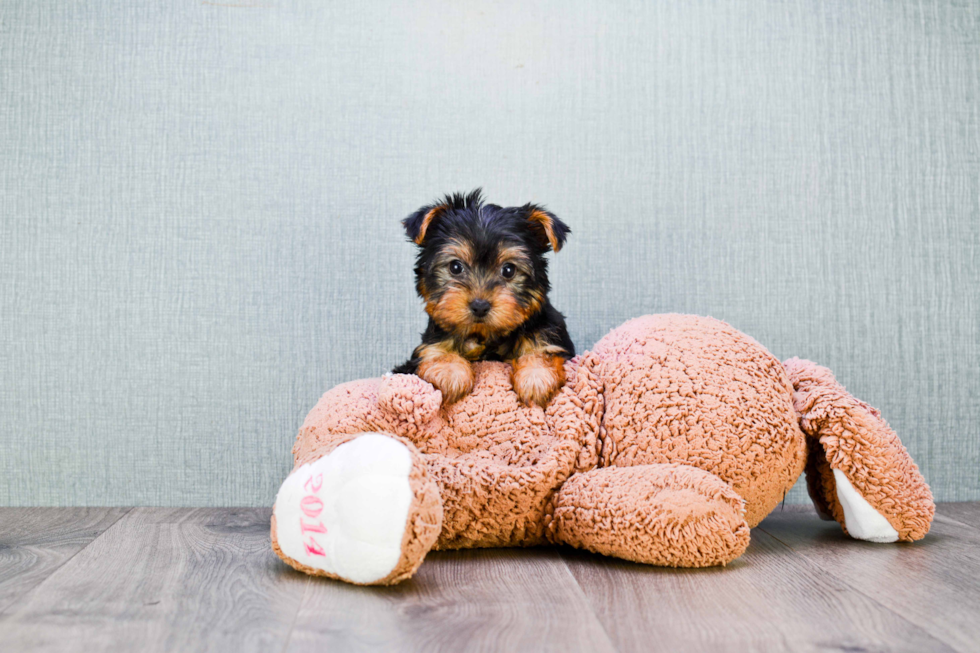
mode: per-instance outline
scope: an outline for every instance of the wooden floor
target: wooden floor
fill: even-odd
[[[928,538],[913,545],[874,545],[846,539],[837,525],[819,521],[810,510],[779,510],[754,531],[748,553],[725,569],[673,570],[637,565],[566,549],[484,550],[431,554],[414,579],[393,588],[363,588],[303,575],[283,566],[269,549],[268,509],[82,509],[0,508],[0,649],[4,651],[234,651],[577,651],[828,651],[980,651],[980,503],[941,505]]]

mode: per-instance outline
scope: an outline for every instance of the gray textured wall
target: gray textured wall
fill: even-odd
[[[438,193],[482,185],[496,203],[544,202],[573,227],[574,235],[553,264],[554,298],[583,350],[614,325],[640,313],[677,311],[714,315],[751,334],[781,357],[801,355],[830,366],[854,393],[879,406],[902,437],[941,500],[980,499],[980,4],[975,2],[725,1],[497,3],[269,3],[260,7],[184,1],[75,3],[0,2],[0,504],[268,505],[286,471],[295,429],[322,391],[343,380],[379,374],[408,354],[424,322],[411,285],[411,254],[397,220]]]

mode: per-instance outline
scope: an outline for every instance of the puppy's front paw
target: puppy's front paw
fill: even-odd
[[[461,356],[454,354],[443,354],[423,361],[418,367],[417,376],[430,383],[442,393],[443,403],[447,405],[454,403],[471,392],[474,382],[474,374],[470,363]]]
[[[544,408],[565,382],[564,367],[564,360],[561,356],[534,354],[529,354],[513,361],[513,386],[519,398],[527,405],[536,404]]]

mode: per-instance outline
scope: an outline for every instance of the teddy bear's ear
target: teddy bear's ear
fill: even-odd
[[[446,203],[424,206],[401,221],[404,227],[408,236],[415,244],[420,246],[424,244],[427,232],[431,226],[448,208]]]
[[[569,227],[555,215],[539,205],[527,204],[522,209],[530,223],[532,230],[543,246],[548,247],[557,253],[564,244],[571,231]]]
[[[417,376],[409,374],[390,374],[382,379],[378,392],[378,405],[393,425],[400,424],[408,428],[412,432],[423,426],[433,419],[439,411],[442,403],[442,393]]]

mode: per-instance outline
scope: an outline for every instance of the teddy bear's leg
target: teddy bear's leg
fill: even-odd
[[[629,467],[607,467],[573,475],[563,485],[555,497],[553,517],[547,528],[551,540],[599,553],[644,563],[677,567],[702,567],[726,564],[741,555],[749,544],[750,530],[744,518],[744,500],[726,483],[709,472],[681,464],[651,464]]]
[[[903,445],[877,410],[852,396],[835,379],[830,370],[805,360],[794,358],[783,363],[794,386],[794,406],[800,417],[800,425],[808,439],[807,483],[811,499],[822,516],[835,519],[851,537],[874,542],[911,541],[921,539],[928,532],[935,509],[930,489]]]
[[[358,584],[393,584],[411,576],[435,542],[441,529],[442,507],[438,491],[418,453],[411,444],[386,434],[366,433],[344,436],[345,441],[318,458],[296,467],[283,483],[278,493],[272,516],[272,547],[286,563],[306,573],[331,577]]]

